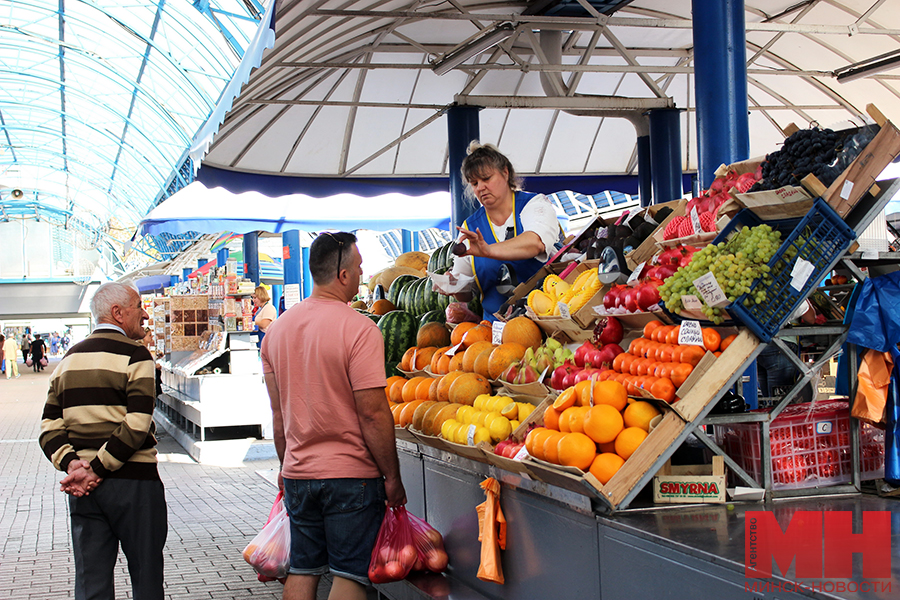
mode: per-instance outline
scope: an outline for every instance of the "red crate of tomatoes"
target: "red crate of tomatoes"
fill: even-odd
[[[773,476],[773,490],[801,489],[839,484],[851,481],[849,403],[844,399],[789,405],[770,425],[771,469]],[[750,475],[762,485],[761,423],[742,423],[717,427],[717,436],[720,446]],[[883,477],[884,465],[884,432],[866,423],[860,423],[861,480],[869,480]]]

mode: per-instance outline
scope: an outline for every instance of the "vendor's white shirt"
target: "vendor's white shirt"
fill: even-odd
[[[534,258],[543,262],[548,260],[559,237],[559,224],[556,212],[550,200],[544,194],[538,194],[530,199],[521,212],[521,220],[523,231],[530,231],[536,233],[540,238],[544,246],[544,251]],[[465,275],[469,277],[474,276],[470,256],[459,257],[455,256],[453,266],[451,271],[454,276]],[[493,222],[493,229],[498,242],[506,241],[507,228],[515,226],[515,214],[514,210],[504,224],[499,225]]]
[[[277,311],[270,301],[258,309],[257,313],[254,318],[254,322],[258,325],[260,320],[267,319],[274,321],[277,317]],[[268,327],[268,326],[265,328],[259,327],[264,333]],[[270,322],[269,326],[271,326]]]

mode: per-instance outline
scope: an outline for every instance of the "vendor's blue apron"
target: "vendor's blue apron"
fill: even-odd
[[[543,262],[535,258],[512,261],[499,261],[495,259],[471,256],[471,262],[477,285],[481,293],[481,302],[483,310],[483,318],[491,322],[495,321],[494,313],[498,311],[508,298],[496,291],[496,284],[501,266],[506,263],[514,270],[517,278],[520,283],[528,280],[543,266]],[[481,207],[463,223],[463,227],[471,231],[480,230],[486,243],[495,245],[499,240],[483,207]],[[538,194],[516,191],[513,200],[513,211],[515,218],[514,238],[523,230],[520,214],[530,199]]]

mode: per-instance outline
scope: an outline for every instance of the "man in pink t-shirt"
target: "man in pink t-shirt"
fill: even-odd
[[[291,521],[291,564],[283,595],[284,600],[314,599],[320,576],[329,571],[335,576],[330,598],[365,599],[369,558],[387,505],[396,507],[406,503],[394,438],[393,421],[384,391],[385,383],[383,339],[374,322],[350,308],[347,303],[358,293],[362,261],[353,233],[325,234],[316,238],[310,248],[309,263],[315,286],[310,297],[287,311],[270,325],[261,347],[263,370],[272,407],[275,445],[282,466],[279,477]]]

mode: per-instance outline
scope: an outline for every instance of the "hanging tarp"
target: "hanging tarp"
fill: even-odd
[[[204,233],[266,231],[274,234],[292,230],[310,231],[367,229],[377,231],[385,231],[398,228],[416,231],[433,227],[449,229],[450,192],[435,192],[419,196],[410,196],[399,193],[389,193],[367,198],[345,193],[319,198],[298,194],[272,198],[253,191],[236,194],[222,188],[208,188],[196,180],[152,210],[139,224],[137,232],[144,235],[175,234],[193,231]]]

